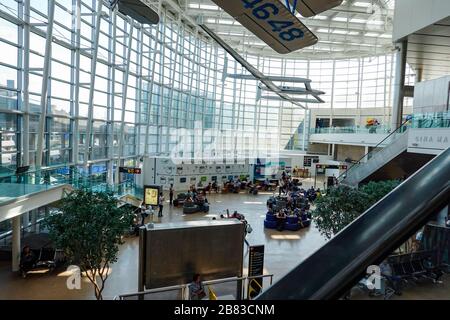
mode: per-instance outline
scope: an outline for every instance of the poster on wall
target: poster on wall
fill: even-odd
[[[144,203],[145,205],[156,206],[158,205],[158,200],[160,189],[158,186],[144,186]]]

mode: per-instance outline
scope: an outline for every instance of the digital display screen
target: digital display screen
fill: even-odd
[[[160,191],[159,187],[155,186],[145,186],[144,189],[144,201],[145,205],[157,206],[158,204],[159,191]]]
[[[140,174],[142,173],[142,169],[140,168],[131,168],[123,167],[119,167],[119,171],[120,173],[135,174]]]

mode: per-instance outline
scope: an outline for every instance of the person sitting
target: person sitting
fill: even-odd
[[[239,193],[239,191],[241,188],[241,184],[239,180],[238,180],[234,182],[233,187],[233,193]]]
[[[215,180],[212,184],[212,190],[214,190],[217,194],[218,192],[218,186],[216,181]]]
[[[286,213],[285,209],[283,209],[278,212],[276,218],[277,216],[277,230],[279,231],[283,231],[286,218]]]
[[[190,299],[193,300],[202,300],[206,295],[201,279],[200,274],[196,274],[193,276],[193,280],[192,282],[189,286],[190,292]]]
[[[268,178],[266,178],[263,184],[265,189],[267,190],[269,188],[270,184],[270,182]]]
[[[208,194],[211,194],[212,186],[211,182],[209,183],[208,183],[207,187],[205,189],[205,193],[208,192],[210,193]]]
[[[389,263],[385,260],[380,264],[379,268],[380,266],[381,275],[385,277],[388,283],[392,288],[394,290],[395,294],[400,296],[402,294],[400,290],[400,288],[401,278],[397,276],[394,275],[391,267]]]
[[[28,271],[32,270],[37,260],[36,256],[35,255],[32,251],[30,247],[28,245],[23,248],[21,255],[20,264],[19,269],[20,267],[20,272],[23,278],[25,278],[27,274]]]
[[[205,196],[204,198],[203,194],[198,194],[195,200],[196,203],[203,204],[205,201]]]
[[[431,256],[428,256],[427,258],[423,260],[423,265],[424,267],[431,276],[434,283],[442,283],[439,279],[443,276],[443,272],[437,267],[434,264]]]
[[[318,199],[322,197],[322,194],[320,189],[319,187],[316,193],[316,198],[314,199]]]

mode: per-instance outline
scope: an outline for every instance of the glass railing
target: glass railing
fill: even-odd
[[[410,126],[410,120],[406,120],[394,131],[382,140],[369,152],[349,166],[347,170],[338,177],[338,181],[341,181],[347,177],[351,172],[356,170],[359,167],[364,164],[376,154],[382,150],[384,146],[393,142],[396,138],[397,134],[401,134],[407,131]]]
[[[339,176],[338,181],[345,179],[349,173],[357,168],[362,165],[370,159],[378,152],[382,150],[382,147],[392,142],[396,133],[401,133],[405,132],[409,128],[450,128],[450,111],[446,111],[442,112],[432,113],[416,114],[412,115],[409,119],[403,122],[395,131],[391,133],[369,152],[360,159],[356,161],[343,173]]]
[[[444,112],[417,114],[411,115],[409,119],[405,123],[406,126],[412,128],[450,128],[450,111],[444,111]],[[339,127],[317,128],[311,128],[311,134],[334,134],[338,133],[343,134],[349,133],[354,134],[367,134],[371,133],[380,134],[391,134],[391,128],[386,126],[376,126],[366,127],[352,126],[350,127]]]
[[[81,172],[74,167],[65,167],[52,169],[48,168],[44,170],[38,171],[33,170],[25,173],[19,174],[10,171],[3,170],[4,174],[0,178],[0,203],[9,201],[22,196],[45,191],[65,184],[70,185],[74,188],[86,188],[93,191],[104,192],[119,192],[123,193],[133,189],[134,183],[127,181],[115,186],[109,186],[106,181],[106,176],[100,175],[90,175]]]
[[[311,128],[311,134],[390,134],[390,128],[385,126],[381,126],[361,127],[354,126],[350,127],[339,127],[317,128]]]
[[[413,128],[450,128],[450,111],[443,112],[434,113],[414,114],[412,117],[410,127]]]

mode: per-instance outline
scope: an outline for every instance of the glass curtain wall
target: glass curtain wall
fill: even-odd
[[[0,167],[3,173],[22,165],[35,165],[39,134],[39,122],[42,116],[41,99],[43,93],[47,107],[44,125],[42,166],[47,167],[77,165],[81,168],[94,167],[86,171],[95,174],[106,171],[107,165],[133,163],[143,155],[167,155],[175,153],[184,158],[204,158],[219,152],[236,157],[248,157],[257,149],[278,151],[284,149],[305,150],[308,144],[304,136],[308,131],[305,110],[288,102],[260,98],[266,94],[260,90],[256,81],[231,76],[248,73],[221,48],[201,37],[165,12],[161,12],[161,23],[156,26],[144,26],[110,10],[105,0],[102,4],[98,38],[96,32],[98,0],[56,0],[50,57],[46,56],[46,39],[50,2],[43,0],[2,0],[0,4]],[[307,77],[311,79],[313,88],[325,91],[324,104],[308,104],[307,108],[357,108],[392,107],[391,90],[394,65],[393,56],[388,54],[375,57],[340,60],[306,60],[257,56],[246,56],[248,61],[267,75]],[[48,91],[43,92],[43,77],[47,57],[49,68]],[[219,136],[222,141],[212,148],[210,142]],[[278,83],[282,85],[296,85],[291,83]],[[192,132],[196,133],[193,138],[188,138]]]

